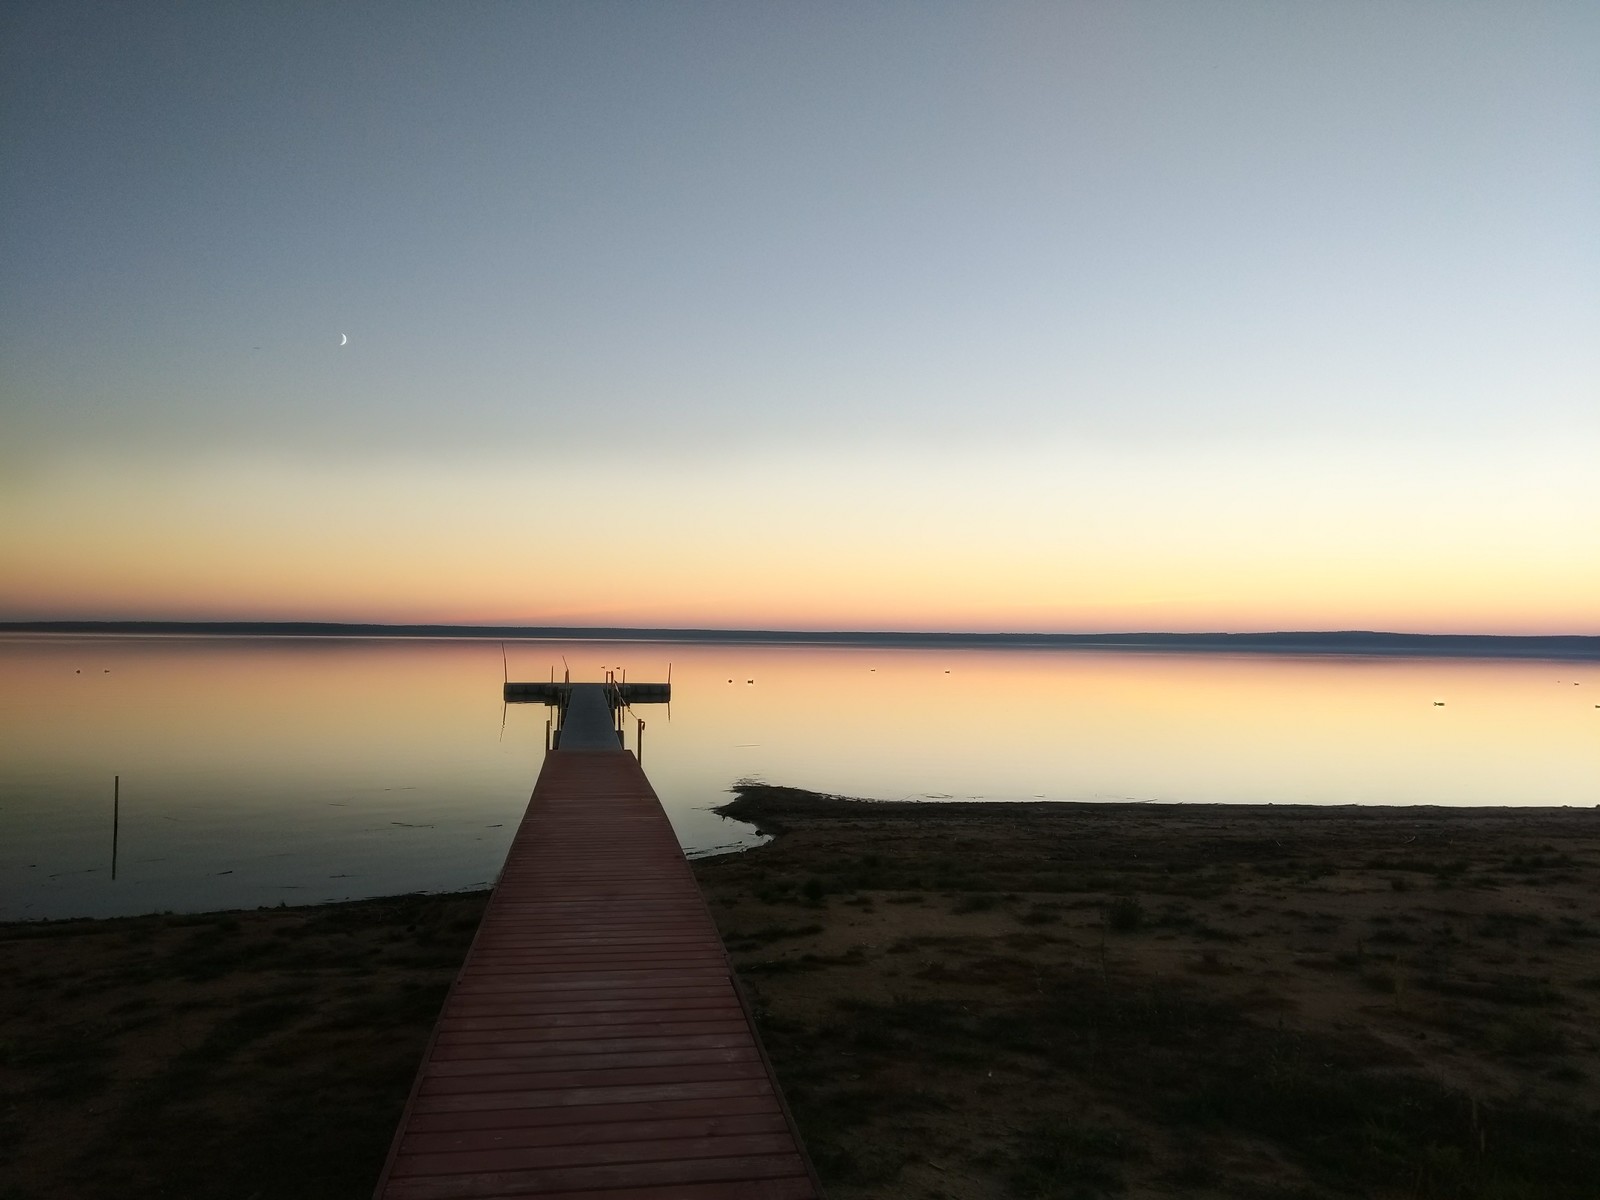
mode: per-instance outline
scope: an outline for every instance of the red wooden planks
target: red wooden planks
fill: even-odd
[[[806,1200],[821,1195],[732,979],[720,939],[659,802],[634,758],[621,750],[566,750],[549,754],[471,950],[442,1011],[377,1189],[378,1200],[485,1200],[512,1196],[583,1197],[590,1200]]]

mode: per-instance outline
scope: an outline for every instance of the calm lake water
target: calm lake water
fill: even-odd
[[[673,678],[674,703],[635,709],[646,722],[643,763],[690,853],[752,843],[751,830],[710,813],[740,777],[866,797],[1315,803],[1592,806],[1600,801],[1600,663],[1131,653],[1090,650],[931,650],[528,641],[505,643],[511,678],[543,679],[569,665],[574,680],[597,680],[612,667],[641,682]],[[495,877],[541,764],[547,712],[541,705],[501,705],[501,643],[471,640],[0,636],[0,918],[95,916],[313,902],[486,885]],[[121,776],[117,878],[111,878],[113,776]]]

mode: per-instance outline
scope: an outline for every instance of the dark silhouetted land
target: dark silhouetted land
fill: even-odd
[[[301,622],[42,621],[38,622],[0,622],[0,632],[80,634],[332,637],[460,638],[676,642],[693,644],[866,646],[920,648],[1073,648],[1133,651],[1380,655],[1600,660],[1600,635],[1504,635],[1420,634],[1361,631],[1323,631],[1236,633],[1016,633],[807,631],[598,627],[484,626],[421,624],[402,625]]]
[[[1280,806],[865,803],[768,787],[744,789],[728,812],[780,834],[757,850],[694,864],[759,1018],[768,1050],[832,1199],[1083,1197],[1308,1200],[1351,1196],[1592,1200],[1600,1153],[1600,809],[1335,808]],[[227,914],[0,926],[0,1194],[11,1200],[51,1197],[368,1197],[431,1026],[484,904],[481,893]]]

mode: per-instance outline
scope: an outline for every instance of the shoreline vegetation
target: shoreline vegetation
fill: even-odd
[[[1600,809],[867,802],[747,782],[720,811],[776,835],[763,847],[693,862],[808,1148],[832,1200],[1143,1197],[1285,1200],[1362,1196],[1486,1200],[1593,1198],[1600,1165]],[[486,892],[243,912],[0,925],[0,1200],[64,1197],[364,1197],[370,1194],[436,1013],[477,926]]]
[[[1140,651],[1316,655],[1371,655],[1600,661],[1600,635],[1509,635],[1431,634],[1354,631],[1046,633],[913,632],[909,631],[812,631],[489,625],[215,621],[211,622],[106,620],[102,621],[0,621],[0,633],[333,638],[459,638],[684,643],[688,644],[856,646],[922,648],[1065,648]]]
[[[871,803],[749,785],[722,811],[779,836],[756,850],[696,864],[812,1156],[832,1197],[1196,1197],[1307,1200],[1312,1197],[1593,1198],[1600,1162],[1600,809],[1489,809],[1110,804]]]

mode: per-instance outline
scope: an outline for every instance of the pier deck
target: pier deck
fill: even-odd
[[[565,749],[549,753],[474,943],[436,1026],[376,1193],[379,1200],[427,1200],[527,1196],[599,1200],[803,1200],[820,1194],[742,1000],[716,929],[657,797],[634,757],[613,743],[608,749]]]

